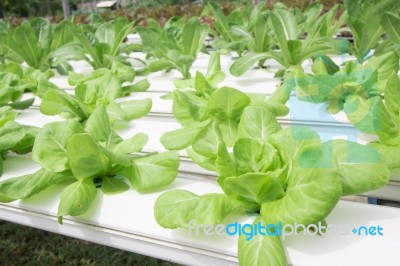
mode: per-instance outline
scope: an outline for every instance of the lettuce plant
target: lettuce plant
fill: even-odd
[[[208,142],[213,142],[216,140],[211,128],[212,121],[218,121],[222,136],[228,145],[232,145],[237,136],[239,121],[244,108],[250,103],[250,98],[240,91],[227,87],[223,87],[217,90],[204,83],[204,86],[197,84],[196,91],[190,90],[175,90],[173,93],[173,108],[176,119],[182,124],[183,128],[164,134],[161,138],[161,142],[168,150],[178,150],[187,148],[192,145],[192,149],[187,150],[189,155],[194,161],[208,169],[213,169],[215,158],[215,152]],[[196,83],[204,82],[202,75],[198,72],[196,76]],[[226,102],[227,99],[232,99],[230,103]]]
[[[277,99],[281,98],[286,96],[276,94],[276,96],[265,100],[265,96],[257,95],[252,95],[248,96],[244,93],[236,89],[228,87],[217,88],[209,83],[209,79],[201,73],[197,71],[194,83],[194,88],[186,89],[176,89],[172,94],[174,115],[183,128],[165,133],[161,138],[161,143],[169,150],[178,150],[185,149],[190,157],[197,163],[206,169],[215,170],[216,152],[213,145],[217,140],[211,125],[216,123],[227,146],[231,147],[234,143],[241,129],[239,124],[244,109],[252,103],[262,106],[267,109],[271,110],[276,116],[286,114],[286,105],[280,103]],[[247,116],[246,119],[253,119]],[[279,92],[285,92],[284,89]]]
[[[162,70],[168,70],[174,68],[181,72],[184,78],[189,78],[190,74],[189,70],[203,46],[204,41],[209,29],[206,24],[201,24],[199,18],[193,17],[187,21],[183,19],[177,19],[176,17],[170,19],[162,29],[153,19],[149,28],[139,26],[135,28],[141,38],[143,46],[143,51],[147,53],[150,57],[154,57],[155,61],[150,62],[146,68],[140,71],[144,73],[149,72],[154,72]]]
[[[365,63],[361,65],[356,62],[347,62],[341,70],[330,72],[327,64],[315,61],[313,67],[315,75],[308,75],[303,72],[295,72],[292,78],[285,80],[287,88],[296,90],[297,97],[301,100],[318,103],[327,103],[327,108],[330,113],[335,114],[341,111],[345,113],[349,121],[359,130],[366,133],[378,136],[379,141],[370,144],[381,151],[390,170],[398,172],[400,168],[400,163],[397,159],[400,150],[399,93],[400,80],[397,74],[399,67],[399,59],[395,52],[390,51],[382,55],[370,57]]]
[[[70,43],[52,54],[56,58],[65,58],[77,60],[84,60],[91,64],[94,69],[105,68],[109,68],[112,66],[112,62],[115,61],[128,65],[130,65],[127,59],[128,55],[135,47],[135,45],[124,43],[124,39],[133,31],[133,23],[131,23],[125,18],[119,18],[113,21],[104,23],[96,29],[89,26],[74,26],[70,28],[76,41]]]
[[[0,63],[5,63],[5,60],[8,59],[12,58],[12,53],[9,50],[9,49],[0,43]],[[11,26],[7,21],[1,20],[0,21],[0,34],[9,34],[11,30]],[[16,61],[18,61],[18,58],[13,58]]]
[[[284,69],[294,66],[299,66],[305,60],[321,54],[325,54],[330,53],[335,55],[338,51],[338,44],[332,40],[332,36],[338,29],[343,21],[343,18],[335,22],[335,16],[338,8],[332,9],[327,13],[321,16],[309,32],[304,40],[299,39],[301,35],[296,26],[296,18],[290,10],[278,8],[273,10],[268,13],[274,34],[273,41],[277,43],[279,47],[280,51],[272,50],[260,53],[259,51],[254,52],[250,51],[241,57],[231,66],[230,70],[231,74],[238,76],[242,75],[257,62],[272,58],[282,65]],[[276,75],[282,75],[281,71]]]
[[[272,28],[268,20],[268,13],[262,12],[258,12],[256,17],[253,23],[248,26],[248,28],[240,25],[234,25],[230,27],[233,35],[237,38],[239,43],[244,47],[243,51],[237,51],[241,57],[246,49],[249,53],[262,53],[271,51],[273,47],[274,43],[272,37]],[[266,58],[264,58],[259,61],[259,66],[263,67]]]
[[[368,56],[369,52],[377,46],[380,39],[384,33],[384,27],[392,35],[393,31],[389,29],[385,18],[383,17],[388,15],[385,13],[400,9],[400,2],[396,0],[381,1],[377,0],[364,1],[358,0],[346,0],[345,2],[348,15],[347,23],[351,30],[354,42],[350,49],[350,53],[354,55],[362,63]],[[382,25],[387,25],[383,27]]]
[[[392,118],[386,110],[385,104],[382,99],[382,95],[384,95],[386,104],[391,101],[392,95],[397,95],[398,79],[397,72],[399,69],[399,60],[395,53],[392,51],[382,55],[372,57],[364,64],[360,64],[356,62],[347,62],[341,70],[331,73],[327,69],[326,64],[317,62],[313,65],[314,75],[308,75],[300,71],[295,71],[293,78],[290,78],[285,81],[287,88],[296,90],[297,97],[301,100],[317,103],[327,102],[328,111],[333,114],[344,111],[350,121],[360,130],[367,133],[378,135],[383,143],[389,144],[398,142],[399,134],[395,118]]]
[[[58,208],[58,217],[60,224],[64,215],[78,216],[87,212],[95,201],[97,196],[97,187],[101,187],[104,194],[114,194],[124,192],[130,188],[126,181],[136,190],[140,192],[150,192],[161,188],[171,183],[177,175],[179,163],[179,155],[175,152],[167,152],[159,154],[154,154],[129,156],[129,154],[140,152],[148,139],[145,134],[140,133],[128,139],[123,140],[111,127],[108,115],[104,106],[100,104],[83,126],[74,119],[59,122],[53,122],[46,125],[37,135],[32,152],[32,159],[43,167],[35,173],[9,179],[0,182],[0,202],[9,202],[19,199],[28,198],[55,184],[62,183],[68,183],[61,196]]]
[[[379,54],[387,52],[389,50],[395,50],[400,57],[400,14],[399,12],[395,13],[396,12],[387,12],[383,15],[382,20],[382,26],[389,37],[383,42],[379,44],[374,53],[375,54]]]
[[[12,52],[12,56],[7,59],[12,59],[17,60],[17,63],[24,62],[29,66],[37,70],[46,71],[53,67],[63,74],[67,73],[71,68],[67,62],[68,56],[62,54],[54,55],[64,45],[73,41],[74,37],[72,33],[69,29],[72,27],[72,23],[65,21],[60,23],[53,29],[48,20],[37,18],[29,21],[13,29],[8,33],[4,32],[0,34],[0,45]]]
[[[34,140],[39,130],[38,128],[30,126],[22,125],[14,121],[18,113],[9,106],[0,107],[0,176],[3,172],[3,162],[6,158],[7,153],[11,151],[18,154],[25,154],[31,152],[33,145]]]
[[[230,214],[256,214],[254,223],[271,224],[302,224],[306,226],[322,222],[335,206],[342,195],[353,195],[376,189],[386,184],[389,178],[389,170],[380,153],[374,148],[343,140],[337,140],[322,142],[317,133],[306,127],[293,127],[281,129],[273,114],[261,106],[247,106],[244,110],[238,126],[239,130],[231,152],[224,141],[217,120],[208,129],[216,136],[216,142],[204,142],[215,154],[215,167],[218,177],[218,182],[224,193],[199,195],[183,190],[173,190],[163,193],[156,201],[154,211],[157,222],[165,228],[188,228],[190,221],[195,220],[197,224],[219,224]],[[287,265],[284,247],[279,236],[263,236],[259,234],[248,240],[244,234],[239,237],[238,252],[240,265]]]
[[[21,101],[21,96],[22,98],[24,92],[29,91],[36,93],[39,80],[48,80],[53,74],[52,70],[48,70],[44,72],[32,68],[24,67],[19,64],[12,62],[8,62],[0,65],[0,106],[4,106],[7,105],[12,107],[15,109],[25,109],[32,105],[34,101],[34,97],[30,99]]]
[[[221,70],[220,57],[220,52],[211,52],[209,60],[207,70],[204,76],[200,73],[196,73],[196,78],[180,79],[176,79],[173,81],[176,88],[179,89],[192,89],[196,90],[196,86],[202,87],[206,86],[210,87],[214,87],[221,83],[226,78],[225,73]],[[170,98],[170,94],[165,95],[161,97],[168,99]],[[202,88],[198,90],[203,90]]]
[[[34,102],[34,98],[24,101],[19,101],[25,91],[29,88],[31,84],[27,83],[23,83],[21,79],[23,76],[23,72],[21,67],[17,64],[11,63],[7,63],[9,64],[0,65],[0,106],[6,106],[6,105],[14,107],[16,109],[23,109],[27,108]]]
[[[209,10],[214,18],[213,26],[215,27],[215,31],[210,32],[215,38],[212,44],[213,48],[222,52],[227,51],[235,51],[240,57],[245,50],[246,49],[252,49],[263,50],[269,47],[268,38],[265,38],[266,31],[270,30],[266,24],[261,24],[266,22],[263,14],[263,10],[265,6],[265,2],[261,2],[254,7],[252,2],[248,1],[246,5],[243,9],[236,9],[228,15],[225,15],[221,9],[214,3],[209,3],[206,9]],[[251,33],[254,28],[255,37],[256,41],[253,43]]]
[[[50,115],[63,115],[64,117],[75,118],[82,122],[86,121],[97,107],[101,105],[105,106],[112,122],[116,120],[129,121],[139,118],[145,115],[150,111],[152,104],[151,99],[135,100],[130,100],[116,103],[116,99],[127,95],[133,91],[143,91],[147,89],[149,85],[147,81],[142,81],[133,85],[123,86],[122,81],[132,81],[135,73],[132,68],[125,66],[126,68],[122,67],[119,63],[115,62],[112,64],[117,64],[112,70],[104,69],[99,69],[88,75],[74,74],[70,75],[70,83],[76,85],[75,94],[71,95],[49,82],[43,81],[39,84],[38,92],[42,97],[40,110],[43,114]]]

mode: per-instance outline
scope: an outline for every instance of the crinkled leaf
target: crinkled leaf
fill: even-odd
[[[261,214],[265,222],[277,224],[281,222],[284,224],[290,224],[294,225],[295,223],[304,225],[315,224],[324,219],[333,209],[342,194],[342,186],[340,177],[333,172],[332,169],[312,168],[304,168],[294,167],[288,179],[288,185],[286,191],[286,195],[282,198],[275,201],[268,202],[264,202],[261,207]]]
[[[376,96],[369,99],[365,99],[355,95],[347,96],[344,106],[344,110],[349,120],[361,131],[371,134],[377,134],[382,142],[383,143],[389,145],[399,145],[400,143],[399,125],[395,124],[385,107],[380,97]]]
[[[287,265],[287,261],[285,251],[279,236],[276,236],[267,234],[263,235],[259,234],[255,235],[252,239],[248,239],[248,238],[244,233],[239,237],[238,246],[238,251],[239,265],[245,266],[249,265],[256,266],[272,265],[277,266],[283,266]],[[266,226],[261,217],[259,215],[253,223],[253,226],[260,224]]]
[[[232,88],[227,87],[223,87],[215,92],[211,97],[208,104],[208,108],[210,113],[220,121],[225,121],[231,119],[237,122],[239,122],[241,116],[245,108],[250,103],[250,99],[247,95],[240,91]]]
[[[271,135],[278,132],[281,128],[276,119],[274,115],[264,107],[250,106],[245,108],[240,121],[238,131],[239,137],[245,137],[261,139],[266,140]]]
[[[383,187],[389,181],[390,173],[388,167],[379,151],[372,147],[359,144],[355,142],[351,142],[343,140],[332,140],[324,143],[325,151],[332,155],[333,162],[337,169],[336,173],[341,177],[342,185],[342,195],[354,195],[363,193]]]
[[[290,128],[284,129],[273,135],[269,138],[269,142],[277,149],[279,153],[283,163],[289,163],[293,164],[293,166],[297,165],[302,156],[303,153],[308,150],[316,150],[320,149],[321,145],[321,140],[318,134],[310,128],[306,127],[291,126]]]
[[[239,170],[239,174],[242,174],[251,172],[256,173],[264,173],[272,170],[276,168],[280,167],[280,159],[276,149],[268,143],[258,139],[242,138],[237,140],[233,148],[235,159]]]
[[[155,219],[162,227],[172,229],[182,227],[187,229],[191,220],[195,220],[193,224],[215,224],[219,223],[227,216],[232,213],[244,213],[246,210],[243,204],[223,194],[208,194],[200,196],[188,191],[182,190],[173,190],[160,195],[156,201],[154,208]]]
[[[237,177],[229,177],[224,180],[224,186],[233,194],[229,195],[243,201],[254,203],[260,205],[264,202],[269,201],[273,201],[282,198],[285,194],[282,186],[279,181],[274,177],[272,173],[247,173]]]

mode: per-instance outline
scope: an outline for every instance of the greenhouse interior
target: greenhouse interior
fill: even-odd
[[[91,1],[87,0],[0,0],[0,265],[174,265],[309,266],[400,265],[400,62],[400,0],[239,0],[235,1],[143,0]]]

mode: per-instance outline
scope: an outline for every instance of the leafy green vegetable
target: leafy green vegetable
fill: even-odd
[[[76,85],[75,91],[75,95],[69,94],[49,82],[41,82],[38,89],[42,95],[42,101],[40,106],[40,110],[43,114],[50,115],[61,115],[70,118],[77,118],[82,122],[86,121],[97,107],[102,105],[106,106],[107,114],[111,117],[112,122],[116,120],[130,121],[141,117],[145,115],[150,111],[152,104],[151,99],[136,100],[132,100],[121,102],[115,102],[117,98],[125,96],[130,93],[122,84],[123,81],[128,81],[127,75],[130,82],[134,77],[134,70],[128,69],[132,75],[128,75],[129,73],[120,69],[116,72],[106,69],[99,69],[88,75],[72,74],[70,77],[70,83]]]
[[[36,93],[38,85],[41,80],[48,80],[53,74],[52,70],[48,70],[44,72],[32,68],[28,68],[16,63],[12,62],[8,62],[8,63],[0,65],[0,106],[4,106],[7,105],[12,107],[15,109],[25,109],[32,105],[34,98],[26,100],[21,100],[24,92],[29,91]]]
[[[139,33],[142,40],[143,50],[148,53],[148,56],[155,57],[155,61],[150,62],[146,68],[142,72],[150,71],[151,72],[159,71],[164,69],[168,70],[174,68],[180,71],[184,78],[189,78],[190,74],[189,70],[201,49],[208,31],[208,26],[201,23],[199,19],[194,17],[186,21],[183,19],[176,20],[176,18],[171,18],[162,29],[161,29],[156,26],[148,28],[144,27],[136,27],[137,32]]]
[[[381,154],[378,150],[371,147],[352,142],[348,142],[343,140],[335,140],[324,143],[324,149],[328,149],[328,154],[332,154],[333,164],[337,166],[338,169],[337,174],[342,178],[342,195],[351,195],[364,193],[381,187],[387,183],[390,175],[388,171],[388,166],[385,162]]]
[[[222,52],[234,51],[240,55],[247,49],[253,51],[257,51],[261,52],[269,49],[270,45],[268,33],[270,29],[266,23],[266,16],[264,12],[264,3],[260,2],[255,6],[248,0],[244,9],[237,9],[227,16],[215,3],[209,3],[206,9],[210,11],[215,19],[214,24],[215,29],[210,32],[214,37],[214,41],[212,43],[213,48]]]
[[[62,123],[58,122],[53,122],[45,125],[38,135],[35,141],[36,145],[35,144],[32,150],[32,159],[37,162],[41,164],[43,168],[49,171],[54,172],[62,172],[68,169],[68,163],[66,147],[68,141],[74,134],[83,133],[84,131],[81,125],[77,121],[73,120],[68,120]]]
[[[271,58],[279,62],[286,70],[292,66],[299,66],[306,59],[315,57],[321,54],[331,53],[333,54],[338,53],[337,44],[333,41],[331,37],[343,23],[343,16],[337,21],[335,21],[335,16],[338,11],[338,5],[327,13],[321,16],[315,23],[309,30],[306,37],[303,41],[299,38],[301,34],[296,27],[296,17],[290,10],[277,8],[268,13],[269,22],[272,30],[262,33],[263,43],[276,42],[279,47],[280,51],[273,50],[268,48],[259,49],[249,48],[249,52],[242,56],[231,66],[230,70],[231,74],[238,76],[242,75],[258,61],[261,67],[267,58]],[[276,34],[267,38],[267,34],[271,34]],[[252,42],[257,43],[257,39]],[[268,27],[268,23],[265,27]]]
[[[399,10],[400,6],[399,2],[395,0],[379,1],[378,0],[364,1],[357,0],[357,1],[347,0],[345,1],[348,18],[347,22],[353,34],[354,44],[350,52],[357,57],[358,61],[363,62],[368,56],[370,50],[376,47],[384,31],[382,24],[384,24],[386,29],[392,35],[393,31],[388,28],[387,18],[384,18],[385,12],[389,12],[393,10]]]
[[[5,106],[7,107],[0,107],[0,176],[3,171],[3,162],[6,158],[6,156],[9,151],[14,152],[20,154],[25,154],[31,152],[34,140],[39,130],[38,128],[29,126],[21,125],[14,121],[18,113],[10,108],[12,107]]]
[[[288,180],[285,196],[278,200],[265,202],[261,206],[261,214],[266,222],[278,224],[280,221],[284,224],[293,224],[298,223],[306,225],[315,224],[324,219],[332,210],[338,201],[341,195],[341,181],[331,169],[305,168],[294,167],[290,173]],[[304,205],[300,209],[298,204]]]
[[[206,81],[204,76],[198,72],[196,76],[195,90],[175,90],[172,95],[174,100],[173,107],[174,113],[178,121],[182,124],[184,128],[166,133],[161,137],[161,143],[170,150],[187,148],[192,146],[194,154],[215,158],[216,148],[216,136],[214,133],[212,125],[216,124],[221,132],[224,139],[228,144],[228,146],[232,146],[238,134],[239,121],[245,107],[249,105],[250,99],[243,93],[235,89],[227,87],[223,87],[219,89],[214,88]]]
[[[324,102],[328,102],[328,111],[333,114],[344,111],[350,121],[360,130],[367,133],[378,135],[383,144],[394,146],[400,144],[399,133],[400,124],[398,102],[399,98],[398,88],[400,83],[399,78],[396,74],[399,68],[399,60],[397,56],[392,50],[384,54],[372,57],[363,65],[356,62],[347,62],[342,69],[332,74],[320,72],[314,75],[307,75],[302,71],[294,70],[292,77],[285,80],[286,87],[290,90],[296,90],[297,97],[301,100],[318,103]],[[381,95],[383,92],[385,96],[385,102],[382,101]]]
[[[60,122],[48,123],[38,134],[33,146],[32,158],[41,165],[42,169],[34,174],[12,178],[0,183],[0,201],[7,202],[29,197],[40,192],[51,185],[65,181],[73,181],[62,193],[58,210],[58,220],[62,224],[62,217],[66,215],[78,216],[85,213],[89,210],[96,198],[97,191],[96,184],[100,185],[105,194],[114,194],[123,192],[129,189],[129,185],[124,180],[128,180],[133,187],[141,192],[147,192],[159,189],[171,183],[176,177],[179,165],[179,155],[175,152],[168,152],[159,154],[137,155],[130,157],[130,153],[140,152],[147,141],[147,136],[139,134],[129,139],[124,140],[115,132],[111,128],[110,120],[107,114],[105,106],[99,105],[94,111],[84,125],[73,119]],[[21,187],[28,182],[29,187]]]
[[[265,138],[268,133],[279,131],[280,127],[274,118],[278,115],[282,115],[287,114],[286,102],[289,96],[285,88],[282,88],[271,97],[266,100],[264,96],[258,95],[251,95],[251,98],[242,92],[232,88],[226,87],[218,88],[210,84],[207,78],[213,76],[213,69],[217,74],[220,70],[219,64],[216,60],[211,60],[212,65],[205,76],[198,71],[194,79],[178,83],[180,89],[175,90],[170,96],[173,100],[173,111],[176,118],[184,128],[179,129],[163,134],[160,141],[168,150],[176,150],[187,149],[187,152],[191,159],[203,167],[209,170],[216,170],[215,163],[217,158],[218,144],[218,135],[221,134],[223,140],[228,147],[232,147],[238,137],[247,136],[254,136],[261,133],[261,138]],[[251,104],[255,106],[247,107]],[[241,120],[242,117],[246,119]]]
[[[240,101],[247,104],[241,97],[228,93],[229,97],[215,105],[210,103],[217,118],[210,126],[201,130],[192,146],[197,155],[194,160],[202,166],[210,163],[218,173],[218,182],[225,194],[207,194],[199,196],[188,191],[174,190],[162,194],[157,200],[154,208],[157,222],[165,228],[190,228],[193,219],[202,224],[218,224],[231,213],[256,213],[258,216],[254,223],[271,224],[302,224],[306,226],[320,222],[332,211],[342,195],[356,194],[379,188],[389,181],[389,170],[380,152],[374,148],[342,140],[322,143],[317,133],[306,127],[293,127],[281,129],[268,109],[257,106],[248,106],[242,111],[238,112],[245,104],[238,109],[232,108]],[[241,265],[264,265],[265,261],[284,266],[286,262],[285,252],[279,236],[265,236],[257,235],[249,240],[243,234],[239,239],[239,261]],[[241,133],[234,140],[233,151],[229,151],[220,126],[233,113],[237,114]],[[253,119],[242,119],[244,115]],[[220,95],[226,95],[226,91]]]
[[[77,41],[72,42],[65,45],[60,49],[53,52],[52,56],[56,58],[66,58],[76,60],[84,60],[91,64],[94,69],[106,68],[111,69],[113,63],[115,62],[129,66],[130,65],[125,54],[129,54],[135,47],[131,45],[124,43],[124,40],[128,34],[132,32],[133,23],[129,22],[127,18],[122,18],[122,17],[113,21],[101,24],[98,28],[94,29],[89,26],[71,26],[70,31]]]
[[[0,33],[0,43],[15,55],[16,62],[20,63],[22,61],[26,62],[27,65],[33,68],[44,72],[53,67],[57,68],[60,72],[65,73],[72,68],[68,65],[67,60],[69,59],[67,55],[62,56],[58,51],[65,45],[72,42],[74,40],[74,36],[71,31],[73,24],[68,21],[63,21],[53,28],[48,20],[40,18],[35,18],[11,30],[10,33]]]

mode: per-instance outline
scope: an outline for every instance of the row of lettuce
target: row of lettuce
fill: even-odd
[[[271,10],[264,10],[260,5],[248,10],[239,9],[227,16],[211,5],[215,17],[215,29],[211,29],[197,18],[173,18],[163,27],[150,19],[148,27],[135,27],[123,18],[110,22],[79,26],[66,21],[54,26],[42,19],[35,19],[13,29],[3,27],[0,31],[0,96],[1,110],[0,147],[3,161],[9,152],[21,154],[32,152],[32,159],[42,166],[35,173],[0,181],[0,202],[7,202],[30,197],[55,184],[66,184],[61,194],[58,213],[60,223],[65,215],[77,216],[86,213],[92,206],[99,188],[106,194],[117,194],[132,188],[140,192],[158,191],[173,182],[178,172],[179,158],[177,151],[184,149],[194,162],[204,168],[215,172],[223,193],[199,195],[183,190],[171,190],[160,195],[154,207],[155,219],[164,228],[186,228],[194,218],[199,224],[216,224],[232,213],[256,215],[255,223],[312,224],[323,223],[342,196],[359,194],[382,187],[400,167],[400,92],[399,69],[400,25],[398,1],[346,1],[346,12],[338,18],[339,5],[320,16],[322,7],[316,3],[303,12],[280,5]],[[151,99],[115,101],[121,97],[146,91],[149,86],[148,80],[133,83],[136,75],[178,69],[183,78],[175,81],[177,89],[162,97],[173,101],[173,114],[183,128],[163,134],[160,141],[169,152],[141,154],[148,137],[140,133],[125,139],[117,134],[118,126],[147,115],[152,106]],[[300,100],[326,104],[330,113],[344,112],[351,123],[360,131],[377,136],[378,141],[364,145],[344,140],[322,141],[319,135],[308,127],[291,127],[283,129],[276,119],[289,113],[287,103],[293,90]],[[235,52],[239,57],[230,68],[231,75],[240,75],[255,67],[267,67],[268,59],[275,59],[283,68],[276,75],[283,80],[272,96],[245,93],[246,88],[236,89],[219,85],[226,77],[220,66],[220,53]],[[287,265],[284,247],[279,237],[258,235],[248,242],[244,235],[239,238],[239,261],[241,265]],[[19,109],[29,108],[34,99],[20,100],[26,90],[41,98],[40,111],[46,115],[61,115],[66,120],[47,124],[42,129],[18,124],[15,120]],[[211,53],[203,43],[208,34],[215,36],[207,72],[189,72],[199,52]],[[69,94],[49,81],[56,71],[62,74],[68,73],[68,80],[75,94]],[[70,60],[84,60],[94,68],[92,74],[73,73]],[[346,22],[354,37],[354,42],[332,38]],[[357,59],[337,66],[328,56],[347,52]],[[139,33],[143,44],[130,44],[123,41],[132,32]],[[130,58],[132,51],[144,51],[147,56],[145,61]],[[310,71],[302,68],[301,63],[308,58],[314,60]],[[132,60],[139,60],[143,67],[131,67]]]
[[[282,78],[288,68],[301,65],[305,60],[321,56],[347,54],[354,55],[360,63],[369,58],[373,49],[376,56],[392,50],[399,52],[399,2],[392,0],[386,1],[345,1],[345,7],[338,5],[322,14],[323,5],[319,3],[312,4],[304,12],[299,9],[290,9],[281,4],[276,4],[273,9],[265,9],[265,3],[261,2],[256,6],[248,6],[234,11],[227,16],[215,5],[207,6],[215,19],[213,27],[202,23],[199,17],[185,18],[173,17],[162,27],[154,19],[149,19],[147,27],[140,26],[134,27],[134,23],[123,17],[107,23],[97,20],[89,25],[76,25],[69,21],[65,21],[53,26],[45,19],[35,19],[25,22],[21,26],[13,28],[4,23],[0,23],[0,62],[11,60],[19,63],[24,62],[30,67],[45,72],[52,68],[62,74],[66,74],[72,69],[67,60],[86,60],[94,69],[111,67],[112,62],[119,62],[129,66],[128,55],[134,51],[143,51],[151,58],[157,59],[140,72],[178,69],[186,79],[190,76],[189,70],[199,52],[207,52],[203,43],[208,35],[213,37],[212,48],[223,53],[231,53],[240,57],[230,70],[233,75],[240,76],[257,63],[261,69],[269,66],[265,65],[266,59],[274,59],[283,67],[276,75]],[[125,43],[126,37],[133,32],[139,33],[142,40],[142,45]],[[331,38],[343,31],[351,31],[353,40]]]

